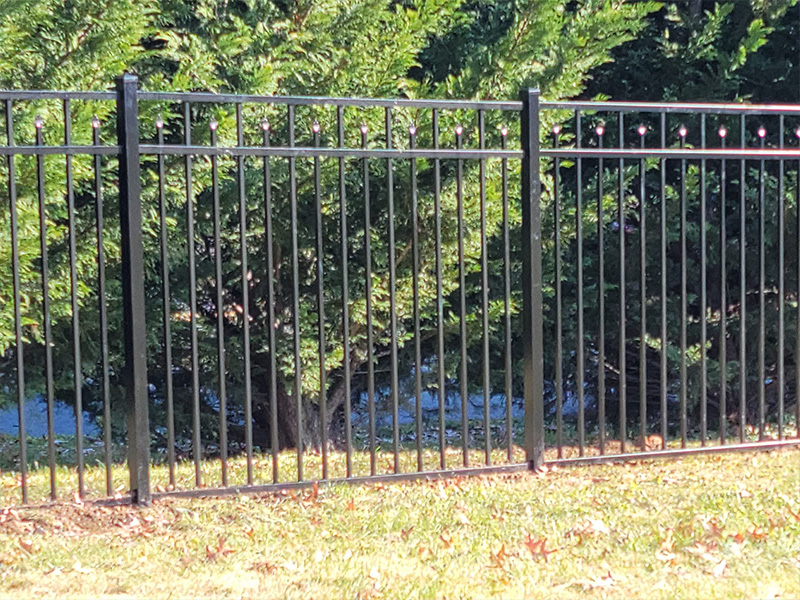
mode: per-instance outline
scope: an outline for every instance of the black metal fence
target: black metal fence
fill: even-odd
[[[0,92],[6,123],[1,176],[9,210],[0,253],[12,268],[0,270],[0,294],[9,299],[0,312],[0,370],[6,395],[16,396],[18,433],[2,435],[2,498],[20,488],[23,503],[75,492],[81,497],[130,493],[138,503],[160,494],[203,494],[304,485],[311,481],[414,477],[539,467],[544,461],[595,460],[631,451],[673,452],[712,450],[712,440],[784,445],[797,438],[797,352],[783,332],[790,327],[800,345],[797,293],[800,270],[796,189],[800,151],[783,142],[800,108],[544,102],[531,90],[517,102],[304,98],[137,91],[135,77],[125,76],[111,93]],[[32,435],[24,418],[33,398],[46,408],[46,432]],[[69,433],[59,432],[59,405],[75,413]],[[705,137],[728,126],[715,150]]]
[[[681,450],[797,438],[800,355],[799,269],[800,117],[797,106],[773,106],[567,102],[547,104],[550,131],[548,148],[542,150],[552,191],[552,208],[545,220],[545,242],[552,250],[547,302],[554,345],[545,359],[553,381],[557,458],[577,458],[632,451]]]

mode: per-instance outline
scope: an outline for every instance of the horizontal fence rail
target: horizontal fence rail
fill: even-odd
[[[144,504],[154,497],[287,489],[320,480],[358,482],[527,469],[549,461],[590,462],[634,454],[655,456],[785,445],[797,440],[800,333],[800,212],[800,106],[770,106],[544,101],[527,89],[520,101],[324,98],[138,91],[128,75],[114,92],[0,91],[0,190],[2,209],[0,295],[8,301],[0,310],[0,410],[16,430],[0,433],[0,505],[69,497],[123,496]]]

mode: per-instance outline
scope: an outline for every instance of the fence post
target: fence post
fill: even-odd
[[[125,360],[124,377],[127,406],[130,487],[133,503],[146,506],[151,500],[149,476],[150,454],[144,285],[140,165],[138,120],[137,78],[129,73],[116,78],[117,137],[120,148],[119,165],[119,174],[123,312],[123,327]]]
[[[538,89],[522,89],[520,96],[523,106],[521,116],[521,143],[523,154],[521,174],[522,226],[523,244],[523,324],[524,346],[524,416],[526,457],[531,469],[539,469],[544,462],[543,348],[542,273],[542,250],[540,204],[541,196],[539,132],[540,95]]]

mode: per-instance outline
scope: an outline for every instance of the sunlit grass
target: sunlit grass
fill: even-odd
[[[322,487],[300,491],[199,499],[161,499],[147,509],[66,502],[48,507],[0,512],[0,596],[67,598],[124,597],[173,598],[628,598],[667,599],[800,598],[800,449],[769,452],[699,456],[672,461],[562,469],[543,474],[523,473],[424,482]]]

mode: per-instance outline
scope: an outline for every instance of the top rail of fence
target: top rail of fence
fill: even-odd
[[[30,101],[35,100],[75,100],[98,101],[111,101],[115,100],[115,93],[110,91],[62,91],[40,90],[0,90],[0,100]]]
[[[260,103],[292,105],[315,105],[400,108],[407,107],[446,110],[481,110],[522,111],[521,101],[478,100],[447,100],[416,98],[369,98],[351,97],[277,96],[250,94],[195,92],[175,92],[141,91],[137,97],[142,101],[156,101],[202,103]],[[613,112],[688,113],[800,115],[800,104],[687,103],[665,103],[609,101],[541,100],[541,109],[554,110]],[[48,99],[66,99],[96,101],[115,100],[115,91],[0,90],[0,100],[26,101]]]
[[[327,97],[250,95],[203,93],[167,92],[141,92],[137,95],[141,101],[158,101],[204,103],[256,103],[294,105],[374,107],[400,108],[404,107],[449,110],[486,110],[521,111],[522,105],[519,101],[462,100],[413,99],[405,98],[349,98]]]
[[[636,102],[598,101],[542,101],[540,105],[543,109],[558,110],[610,112],[670,113],[702,113],[725,114],[745,114],[800,115],[800,105],[786,104],[771,104],[767,105],[755,104],[721,103],[658,103]]]

